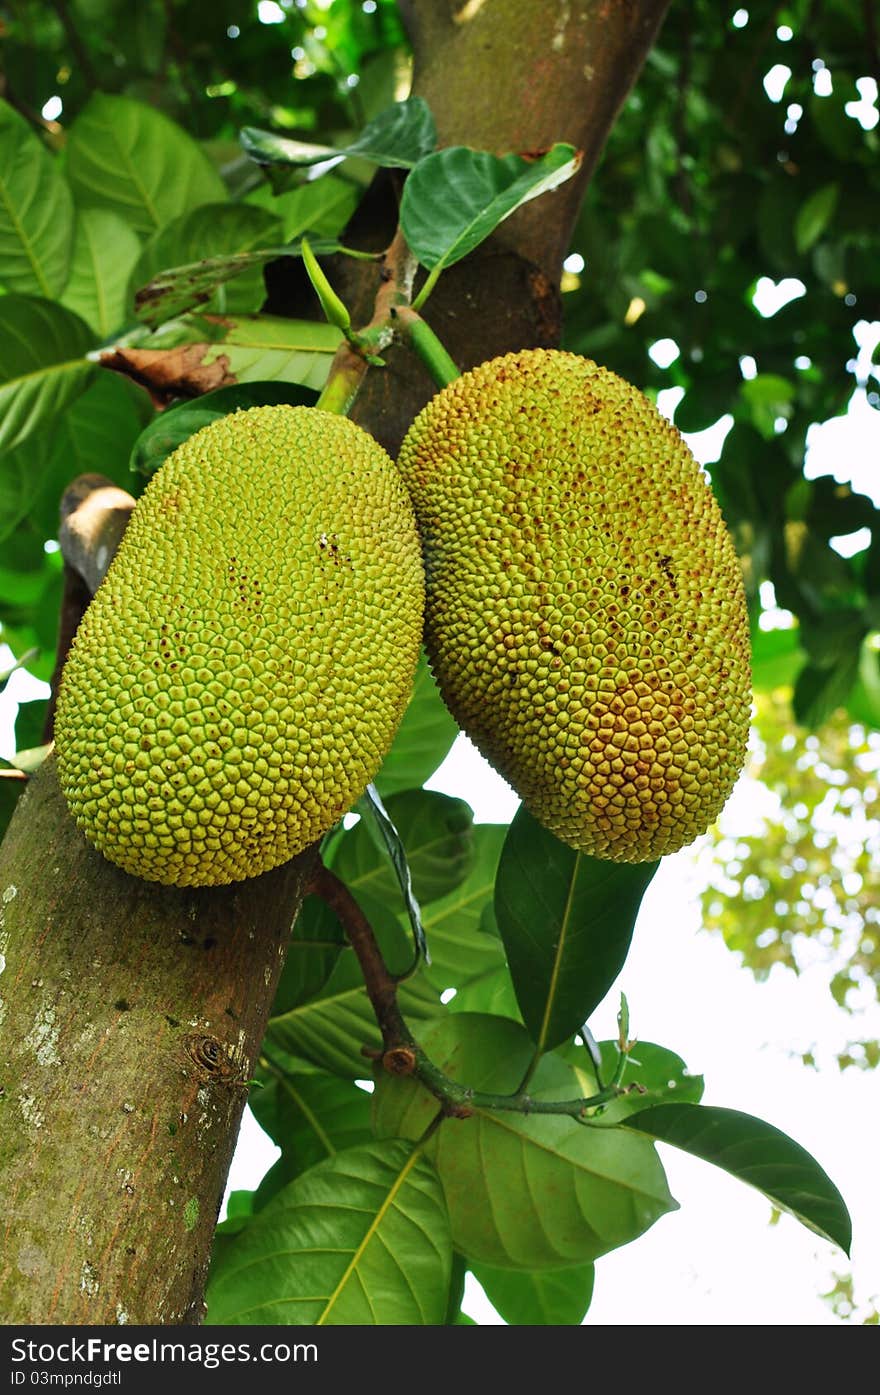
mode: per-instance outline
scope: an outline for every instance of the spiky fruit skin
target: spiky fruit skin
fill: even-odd
[[[520,795],[532,814],[567,844],[595,857],[636,862],[674,852],[706,830],[724,806],[744,762],[750,711],[749,637],[743,582],[735,551],[707,479],[677,432],[636,388],[591,361],[562,351],[530,350],[488,361],[439,392],[412,423],[397,461],[414,502],[426,566],[426,648],[445,701],[467,734]]]
[[[423,573],[412,508],[391,459],[367,433],[346,419],[315,409],[281,405],[250,409],[216,421],[183,443],[156,473],[139,501],[117,555],[86,613],[65,667],[55,722],[60,783],[77,824],[106,857],[136,877],[179,886],[219,885],[255,876],[284,862],[320,838],[349,808],[381,766],[408,699],[422,636]]]

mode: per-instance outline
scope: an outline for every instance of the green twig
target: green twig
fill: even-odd
[[[461,376],[458,367],[434,332],[413,307],[403,306],[392,310],[392,315],[396,324],[428,370],[437,387],[443,388]]]

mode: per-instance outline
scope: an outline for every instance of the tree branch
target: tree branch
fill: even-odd
[[[627,1092],[620,1084],[622,1066],[631,1044],[622,1040],[619,1067],[611,1084],[592,1096],[558,1101],[535,1098],[522,1089],[509,1096],[478,1091],[449,1077],[433,1063],[410,1032],[397,1003],[398,981],[388,970],[370,922],[345,884],[319,860],[308,885],[308,892],[321,898],[337,916],[358,959],[366,987],[383,1039],[382,1067],[394,1076],[412,1076],[438,1100],[445,1115],[452,1117],[469,1117],[476,1109],[533,1114],[566,1115],[584,1122],[589,1112]]]

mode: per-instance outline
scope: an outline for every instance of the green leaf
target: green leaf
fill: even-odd
[[[401,790],[417,788],[426,782],[444,760],[460,730],[442,700],[423,653],[419,660],[410,700],[391,748],[374,782],[383,798]]]
[[[841,1194],[812,1156],[783,1132],[761,1120],[738,1111],[684,1103],[657,1105],[627,1118],[626,1128],[640,1131],[712,1163],[763,1192],[775,1206],[794,1216],[812,1231],[840,1246],[848,1255],[851,1242],[851,1221]]]
[[[232,383],[278,381],[295,383],[319,392],[325,383],[332,359],[341,339],[339,331],[326,323],[260,315],[232,317],[215,320],[186,317],[164,328],[160,336],[143,333],[143,338],[129,338],[125,347],[135,357],[138,366],[149,379],[153,363],[165,365],[168,349],[183,344],[193,345],[191,367],[210,367],[219,359],[225,375]]]
[[[73,202],[69,187],[56,160],[18,112],[5,101],[0,100],[0,282],[10,292],[39,295],[50,299],[60,294],[68,279],[74,216]]]
[[[310,406],[316,401],[317,393],[298,385],[284,382],[260,381],[221,388],[192,400],[182,402],[156,416],[140,434],[132,449],[130,464],[132,470],[147,477],[151,476],[177,447],[197,431],[219,418],[240,409],[280,403]]]
[[[754,378],[741,383],[739,392],[749,409],[752,423],[758,432],[767,440],[772,440],[776,433],[776,423],[779,418],[788,419],[792,412],[792,403],[796,395],[795,385],[791,381],[776,374],[759,374]]]
[[[566,846],[521,808],[512,822],[499,863],[495,900],[496,917],[523,1017],[540,1051],[548,1050],[566,1040],[582,1026],[613,984],[626,958],[641,899],[659,863],[624,864],[591,858]]]
[[[207,204],[191,210],[156,231],[145,245],[131,276],[131,296],[139,317],[151,323],[171,319],[198,304],[208,306],[215,313],[228,314],[250,313],[259,310],[266,296],[261,269],[267,259],[262,256],[251,263],[235,262],[236,275],[205,284],[205,273],[197,274],[198,290],[194,299],[191,281],[181,276],[169,283],[168,270],[196,267],[225,258],[239,258],[258,249],[264,249],[281,239],[280,221],[270,212],[247,204]],[[159,286],[149,285],[158,279]]]
[[[158,110],[123,96],[94,93],[72,125],[67,146],[67,168],[77,205],[83,208],[97,206],[112,209],[139,233],[149,234],[194,206],[226,199],[225,186],[203,152],[185,131]]]
[[[587,1264],[564,1269],[541,1271],[535,1273],[521,1272],[477,1264],[472,1271],[493,1306],[508,1325],[580,1325],[591,1303],[595,1274],[594,1265]]]
[[[859,662],[858,677],[848,700],[847,709],[851,720],[880,729],[880,655],[868,639],[861,646]]]
[[[283,971],[277,988],[272,1010],[273,1015],[283,1014],[320,994],[336,965],[341,951],[347,944],[343,929],[333,911],[316,896],[308,896],[304,901],[294,926]]]
[[[98,369],[83,356],[95,343],[92,333],[80,318],[61,306],[35,297],[7,295],[0,297],[0,452],[12,449],[63,411],[88,387]]]
[[[320,391],[326,379],[332,359],[341,339],[339,331],[329,324],[261,315],[230,320],[221,338],[208,349],[204,362],[210,363],[222,355],[228,359],[230,375],[240,382],[257,382],[265,380],[282,380]]]
[[[116,212],[101,208],[85,208],[77,216],[70,277],[61,302],[87,322],[101,339],[106,339],[122,328],[134,314],[128,295],[129,278],[140,253],[140,241],[136,232]]]
[[[248,202],[268,210],[281,221],[283,242],[291,242],[307,233],[313,238],[334,238],[345,226],[357,206],[359,193],[353,184],[334,176],[329,175],[275,196],[268,185],[263,185],[248,197]]]
[[[427,978],[440,992],[452,986],[458,988],[495,970],[506,970],[503,946],[495,928],[486,928],[485,911],[491,911],[497,865],[507,830],[505,825],[478,824],[472,830],[474,862],[465,879],[449,894],[433,901],[423,910],[422,920],[427,937],[430,956]]]
[[[273,1043],[293,1055],[301,1056],[331,1073],[352,1079],[363,1078],[368,1066],[363,1049],[381,1051],[382,1041],[365,988],[359,966],[351,949],[341,953],[335,968],[319,994],[289,1011],[270,1018],[267,1039],[268,1051],[274,1055]],[[404,1017],[418,1036],[421,1025],[442,1010],[438,995],[419,975],[403,984],[398,993],[398,1001]],[[402,931],[397,927],[400,943],[397,952],[405,961],[407,954]]]
[[[262,164],[282,164],[305,166],[326,162],[329,168],[349,157],[360,157],[380,166],[412,168],[436,146],[436,129],[428,105],[422,98],[412,97],[389,108],[369,123],[355,140],[342,147],[334,147],[297,141],[251,127],[244,127],[241,132],[241,145],[252,158]]]
[[[49,430],[44,430],[29,436],[21,445],[0,454],[0,542],[10,537],[31,508],[34,500],[42,488],[45,477],[49,448]]]
[[[290,1074],[264,1074],[261,1069],[260,1078],[266,1081],[265,1088],[251,1091],[248,1104],[260,1125],[282,1150],[282,1155],[264,1177],[254,1199],[254,1211],[262,1210],[272,1195],[311,1167],[348,1148],[370,1141],[370,1095],[352,1082],[322,1072]]]
[[[28,437],[19,447],[0,455],[0,538],[7,537],[26,514],[31,528],[44,539],[57,537],[59,525],[59,503],[65,487],[79,474],[93,472],[107,476],[126,489],[131,487],[127,469],[129,449],[141,426],[133,395],[138,391],[115,374],[98,374],[90,387],[46,427]]]
[[[480,1013],[520,1021],[521,1017],[509,972],[505,963],[491,969],[477,977],[470,978],[460,987],[451,1003],[451,1011],[455,1013]]]
[[[838,708],[846,704],[859,672],[859,651],[857,650],[831,666],[821,666],[811,663],[806,664],[799,674],[794,688],[793,709],[796,721],[815,730]]]
[[[537,159],[526,159],[513,154],[502,157],[460,146],[440,150],[421,161],[406,181],[401,204],[401,224],[410,249],[422,265],[432,271],[448,267],[467,255],[520,205],[568,180],[579,168],[580,157],[572,145],[557,144]]]
[[[802,205],[798,212],[795,224],[795,240],[797,251],[802,254],[809,250],[823,233],[833,218],[840,192],[840,185],[834,182],[825,185],[813,193]]]
[[[398,1140],[351,1148],[314,1167],[280,1192],[259,1215],[226,1245],[212,1271],[207,1294],[208,1324],[336,1325],[436,1325],[444,1321],[453,1252],[442,1191],[435,1170],[417,1148]]]
[[[464,801],[435,791],[416,789],[402,792],[388,798],[388,813],[402,840],[410,870],[415,897],[421,906],[447,894],[463,881],[472,866],[474,857],[472,810]],[[345,834],[333,850],[331,864],[334,873],[342,879],[357,898],[365,890],[377,899],[398,907],[401,899],[397,877],[389,861],[386,849],[377,842],[370,828],[363,820]]]
[[[765,631],[757,628],[753,633],[751,641],[752,657],[752,683],[755,691],[770,692],[777,688],[792,686],[803,663],[803,652],[800,647],[799,630],[796,626],[791,628]]]
[[[564,1115],[537,1115],[475,1108],[470,1118],[446,1120],[425,1145],[425,1153],[435,1161],[447,1198],[455,1248],[472,1262],[518,1269],[549,1269],[586,1263],[636,1237],[674,1206],[655,1149],[632,1149],[630,1130],[587,1127]],[[516,1023],[492,1016],[456,1012],[427,1025],[416,1035],[429,1057],[447,1075],[480,1091],[502,1094],[515,1093],[534,1055],[534,1047],[525,1030]],[[376,1083],[374,1123],[378,1135],[419,1138],[437,1113],[437,1100],[416,1082],[382,1075]],[[564,1099],[581,1097],[578,1075],[560,1059],[548,1054],[538,1066],[529,1090],[535,1098]]]

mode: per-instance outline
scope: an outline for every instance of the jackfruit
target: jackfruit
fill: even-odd
[[[749,635],[743,583],[735,551],[707,479],[677,431],[635,387],[591,361],[563,351],[529,350],[485,362],[441,390],[414,420],[397,461],[414,502],[426,567],[426,648],[444,699],[460,725],[549,831],[581,852],[615,861],[642,862],[678,850],[708,828],[726,802],[744,762],[750,711]]]
[[[365,431],[346,419],[314,408],[275,405],[238,412],[210,424],[178,447],[152,479],[134,510],[126,535],[80,626],[62,677],[55,723],[59,781],[76,823],[108,859],[138,877],[179,886],[219,885],[258,875],[292,857],[322,836],[350,807],[376,773],[392,741],[411,688],[421,641],[424,585],[418,537],[409,500],[391,459]]]

